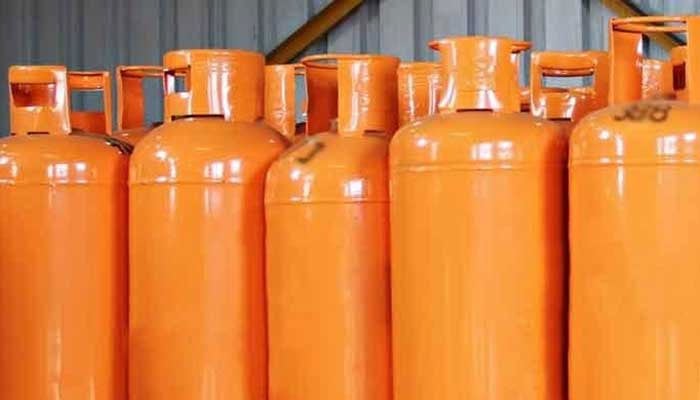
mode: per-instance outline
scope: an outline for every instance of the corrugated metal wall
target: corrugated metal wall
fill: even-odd
[[[164,51],[179,48],[208,47],[234,47],[269,51],[331,0],[0,0],[0,87],[6,87],[6,69],[10,64],[59,63],[74,69],[107,69],[112,71],[117,64],[158,64]],[[432,58],[425,44],[431,38],[457,34],[482,34],[505,35],[532,40],[536,49],[601,49],[607,47],[607,21],[612,14],[597,0],[367,0],[355,13],[311,47],[307,52],[380,52],[396,54],[406,60]],[[640,4],[662,13],[687,13],[700,10],[700,0],[640,0]],[[0,90],[0,133],[8,131],[7,90]],[[97,108],[97,96],[86,96],[75,99],[76,107]],[[160,101],[154,96],[149,101],[149,117],[153,120],[159,119]]]

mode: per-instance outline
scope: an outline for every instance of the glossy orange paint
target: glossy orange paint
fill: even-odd
[[[335,122],[338,117],[338,92],[337,71],[334,65],[329,65],[319,62],[306,65],[307,105],[307,116],[306,129],[307,135],[312,135],[324,132],[335,131],[334,126]]]
[[[700,301],[700,249],[693,239],[700,229],[700,140],[700,106],[700,17],[656,17],[613,19],[610,26],[612,68],[611,107],[590,115],[579,123],[571,136],[570,165],[570,249],[571,254],[569,387],[571,400],[605,399],[634,400],[670,399],[696,399],[700,390],[697,367],[700,363],[700,315],[696,306]],[[642,101],[642,35],[651,32],[687,32],[688,48],[685,72],[690,103],[664,100]]]
[[[520,81],[520,73],[522,66],[521,60],[525,52],[531,49],[532,45],[529,41],[516,41],[513,42],[511,59],[515,66],[516,79]],[[530,87],[526,85],[520,87],[520,97],[521,105],[520,112],[530,112]]]
[[[537,52],[532,54],[530,83],[531,103],[530,110],[534,116],[554,121],[570,132],[574,124],[590,113],[607,106],[609,94],[609,57],[607,52],[595,51],[585,52]],[[545,77],[569,78],[582,77],[591,77],[593,81],[592,86],[576,87],[545,87],[543,81]]]
[[[301,139],[306,129],[304,125],[298,126],[296,122],[297,105],[296,98],[297,87],[295,79],[299,76],[305,76],[305,72],[304,67],[300,64],[287,64],[285,65],[271,65],[265,67],[265,122],[276,130],[288,139],[293,142]]]
[[[346,400],[391,400],[390,304],[389,281],[389,218],[387,162],[389,138],[397,126],[397,91],[396,74],[399,58],[375,55],[322,55],[305,58],[302,62],[311,70],[321,63],[327,68],[336,70],[338,86],[338,131],[322,133],[306,138],[293,147],[274,163],[268,174],[266,189],[267,278],[270,380],[269,399]],[[310,243],[324,243],[320,246],[309,246]]]
[[[129,149],[102,135],[70,134],[68,78],[65,66],[13,66],[9,71],[11,121],[13,136],[0,140],[0,327],[0,387],[2,400],[126,400],[127,264],[127,193],[126,180]]]
[[[520,112],[521,97],[511,53],[513,41],[505,38],[453,37],[432,42],[432,47],[440,51],[444,86],[439,114],[404,126],[394,136],[390,149],[391,238],[394,372],[394,398],[404,400],[441,399],[445,400],[482,399],[564,400],[565,258],[564,189],[567,137],[557,125]]]
[[[164,75],[163,66],[118,66],[116,70],[117,88],[117,118],[118,130],[112,135],[121,140],[134,145],[153,129],[162,123],[146,124],[145,113],[144,79],[158,79],[163,81]]]
[[[642,59],[642,99],[674,98],[673,81],[673,67],[669,61],[650,59]]]
[[[105,71],[70,71],[68,74],[68,82],[69,92],[83,91],[92,92],[101,92],[102,98],[102,110],[98,111],[78,111],[70,109],[70,121],[73,128],[79,131],[111,135],[112,131],[112,103],[111,80],[109,72]]]
[[[262,99],[262,85],[256,94],[249,92],[251,82],[262,82],[264,57],[260,54],[233,50],[189,50],[165,54],[166,77],[182,70],[190,84],[188,93],[176,93],[172,85],[167,85],[166,104],[170,104],[169,122],[154,130],[140,141],[132,157],[130,172],[130,400],[265,400],[267,391],[267,348],[264,269],[264,177],[269,166],[285,148],[287,141],[272,129],[250,121],[262,117],[262,102],[258,108],[253,102]],[[225,97],[208,91],[216,87],[232,89]],[[186,114],[174,114],[178,102],[191,102],[178,110]]]
[[[409,62],[400,64],[397,74],[398,84],[398,95],[399,127],[423,117],[437,113],[437,107],[440,95],[440,80],[441,76],[439,63],[427,62]]]
[[[264,60],[261,60],[258,53],[244,50],[217,50],[198,49],[167,52],[163,59],[170,67],[166,68],[164,85],[166,95],[164,100],[165,112],[164,122],[171,122],[176,116],[219,115],[228,121],[255,122],[263,117],[264,105],[264,71]],[[184,77],[184,87],[180,93],[175,82],[180,77]]]

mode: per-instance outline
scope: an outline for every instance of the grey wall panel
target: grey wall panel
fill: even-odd
[[[74,69],[106,69],[112,72],[118,64],[157,64],[166,50],[187,47],[233,47],[268,51],[332,0],[0,0],[0,88],[6,87],[6,71],[9,65],[30,63],[65,64]],[[396,55],[405,60],[434,60],[436,55],[425,46],[430,39],[452,35],[475,34],[507,35],[534,41],[535,49],[605,49],[607,45],[607,21],[612,15],[599,0],[366,0],[364,4],[331,32],[314,43],[304,54],[326,52],[382,52]],[[700,11],[700,0],[638,0],[640,5],[660,13],[691,13]],[[158,97],[159,85],[153,85],[148,103],[149,120],[159,119],[163,106]],[[0,91],[0,133],[8,131],[7,89]],[[77,96],[76,107],[98,108],[98,98],[94,96]],[[651,44],[648,52],[655,57],[665,57],[664,51]]]

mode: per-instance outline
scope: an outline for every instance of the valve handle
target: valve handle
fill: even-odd
[[[306,57],[300,61],[308,72],[318,68],[335,68],[337,76],[338,133],[345,136],[360,136],[367,132],[380,132],[391,136],[397,128],[398,123],[397,104],[397,71],[400,60],[393,56],[358,54],[322,54]]]
[[[271,65],[265,67],[265,110],[264,115],[266,123],[279,132],[288,139],[293,139],[297,132],[296,127],[296,113],[297,109],[296,100],[296,77],[301,76],[306,76],[305,67],[301,64],[282,64],[280,65]]]
[[[143,84],[144,79],[158,79],[163,81],[164,77],[164,70],[162,66],[127,66],[123,65],[116,68],[117,88],[117,129],[121,131],[145,126],[145,98]]]
[[[11,132],[16,135],[24,135],[34,133],[67,134],[71,132],[69,112],[70,108],[67,79],[67,72],[65,66],[10,66],[8,76],[8,81],[10,89],[10,118]]]
[[[112,114],[111,83],[109,71],[68,71],[68,84],[69,92],[79,91],[90,92],[102,92],[102,111],[77,111],[71,109],[70,114],[71,124],[72,128],[78,130],[86,132],[111,135],[112,131]]]
[[[578,52],[550,52],[536,52],[531,56],[530,99],[530,108],[533,115],[547,119],[567,119],[576,120],[591,112],[606,106],[609,89],[609,58],[607,53],[598,51]],[[593,76],[593,87],[580,88],[544,88],[543,83],[543,77],[586,77]]]

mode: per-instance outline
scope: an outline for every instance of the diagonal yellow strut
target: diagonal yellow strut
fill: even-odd
[[[364,0],[334,0],[321,11],[306,22],[266,56],[266,60],[268,64],[281,64],[290,62],[305,49],[341,21],[354,10],[363,3]]]

